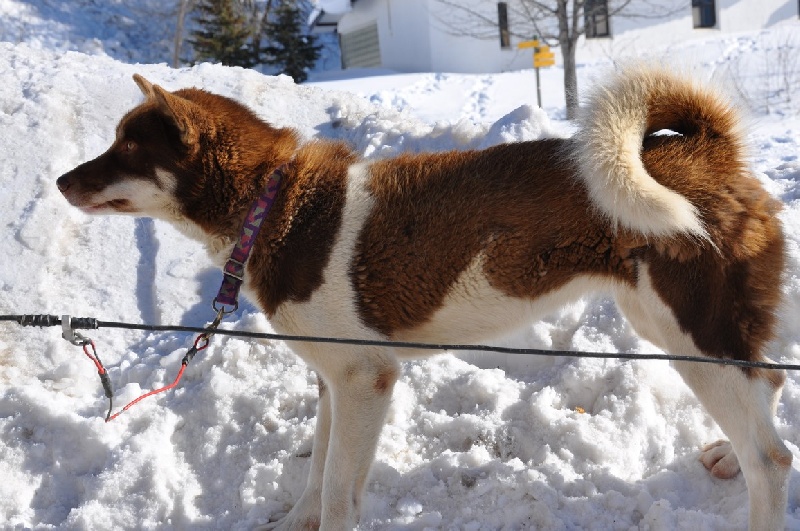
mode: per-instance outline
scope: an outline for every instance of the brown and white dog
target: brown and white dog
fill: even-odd
[[[194,88],[169,92],[135,75],[146,101],[123,116],[109,151],[58,178],[57,186],[71,204],[91,214],[122,213],[164,219],[205,245],[213,261],[223,264],[239,234],[247,210],[274,169],[287,163],[286,175],[246,267],[245,293],[264,310],[279,333],[447,343],[484,340],[523,325],[592,290],[610,290],[638,334],[668,351],[679,354],[761,361],[774,328],[784,261],[782,230],[776,214],[780,208],[749,171],[735,111],[716,94],[691,82],[654,69],[636,68],[618,75],[592,93],[575,137],[501,145],[480,151],[416,154],[375,161],[363,161],[344,144],[324,141],[301,142],[294,130],[271,127],[239,102]],[[319,374],[320,394],[310,476],[304,494],[284,519],[271,525],[284,530],[354,528],[362,495],[402,359],[410,353],[385,347],[294,344],[293,349]],[[730,439],[705,448],[700,458],[714,476],[728,478],[742,470],[750,493],[750,529],[783,530],[792,455],[775,431],[773,417],[785,376],[784,372],[676,362],[677,370]]]

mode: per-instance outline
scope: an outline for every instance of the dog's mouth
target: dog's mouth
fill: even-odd
[[[105,202],[78,206],[83,212],[91,214],[97,213],[110,210],[121,212],[131,212],[134,210],[131,205],[130,201],[126,199],[113,199]]]

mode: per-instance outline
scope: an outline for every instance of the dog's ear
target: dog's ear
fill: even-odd
[[[198,113],[195,105],[190,101],[175,95],[169,92],[157,85],[152,85],[153,95],[158,105],[159,109],[172,119],[179,131],[181,136],[181,140],[187,147],[191,147],[196,144],[199,138],[199,133],[195,123],[195,118]]]
[[[142,76],[138,74],[134,74],[133,79],[146,98],[150,99],[154,97],[153,84],[146,79]]]

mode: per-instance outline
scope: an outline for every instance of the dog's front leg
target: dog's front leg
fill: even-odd
[[[271,531],[314,530],[319,529],[322,512],[322,492],[325,464],[330,436],[331,420],[331,402],[329,390],[322,377],[318,376],[319,394],[315,432],[314,436],[309,474],[305,490],[288,514],[278,521],[254,528],[254,531]]]
[[[316,365],[320,375],[320,396],[310,472],[305,491],[289,513],[279,521],[255,529],[260,530],[288,531],[329,530],[350,530],[357,525],[361,500],[380,434],[391,399],[392,391],[399,373],[399,364],[391,353],[378,349],[361,349],[356,352],[333,351],[325,354],[330,363]]]
[[[362,496],[386,414],[391,401],[392,390],[399,374],[399,364],[392,353],[382,349],[360,349],[342,355],[331,354],[332,359],[338,358],[335,370],[323,375],[330,392],[332,419],[322,487],[322,514],[320,529],[329,530],[350,530],[357,524]]]

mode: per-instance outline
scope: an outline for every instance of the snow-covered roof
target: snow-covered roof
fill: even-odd
[[[331,31],[335,31],[338,23],[344,15],[351,11],[351,6],[353,2],[350,0],[314,0],[315,7],[310,14],[309,23],[312,33],[323,33]]]
[[[349,12],[351,9],[351,0],[315,0],[316,7],[330,14],[338,14],[340,15]]]

